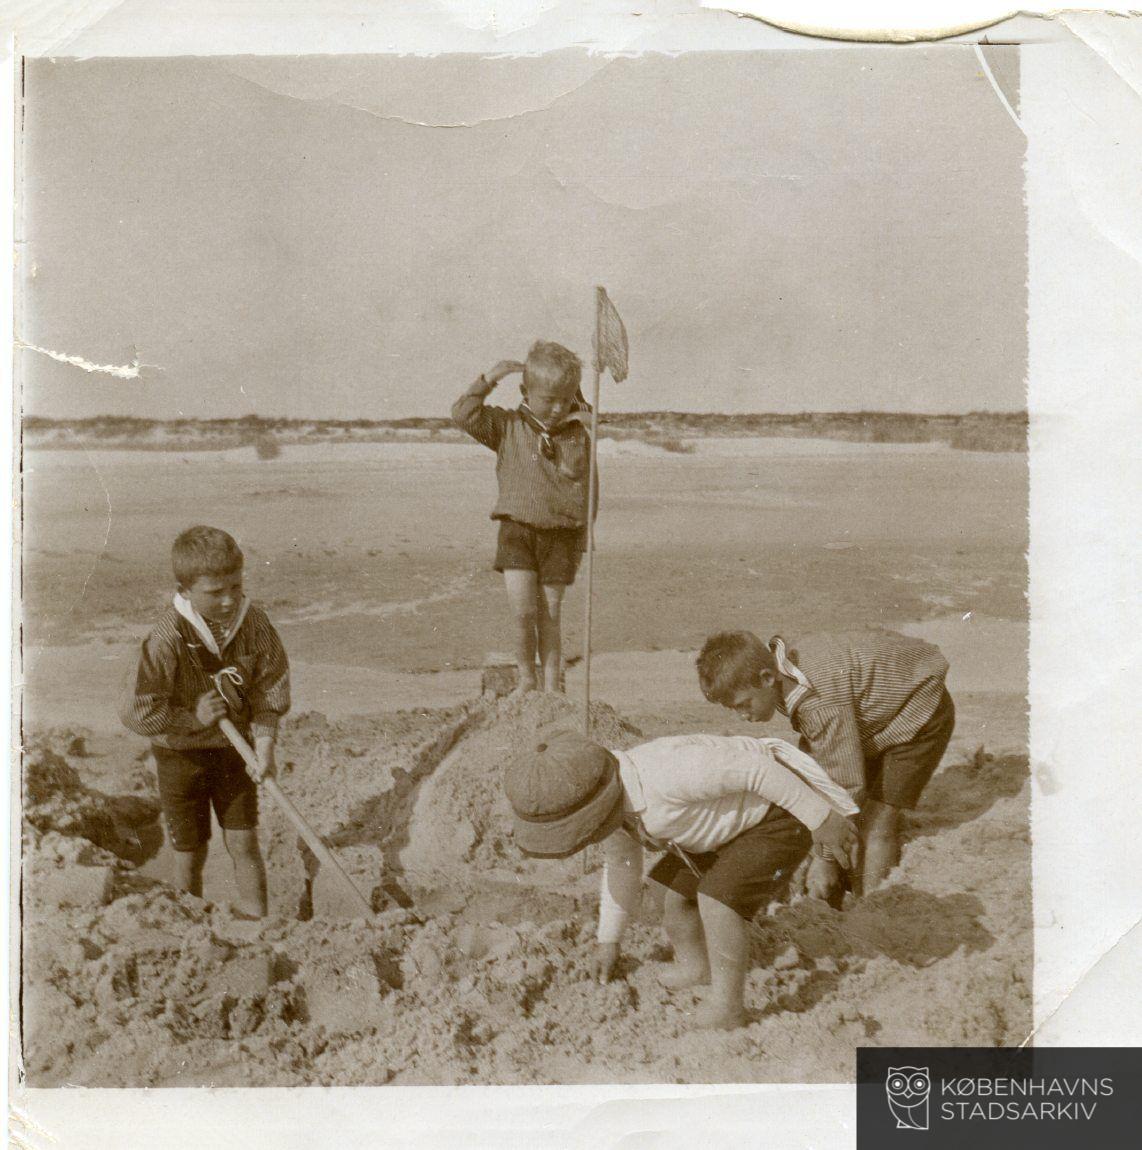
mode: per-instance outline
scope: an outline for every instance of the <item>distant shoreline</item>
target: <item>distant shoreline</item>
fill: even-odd
[[[870,443],[945,443],[954,448],[977,451],[1026,452],[1028,419],[1026,411],[937,414],[868,411],[740,414],[670,412],[600,413],[600,438],[635,439],[681,454],[693,450],[692,441],[710,437],[789,437],[820,438]],[[261,458],[273,458],[283,446],[326,442],[359,443],[390,442],[462,442],[467,438],[445,417],[413,417],[389,420],[308,420],[250,416],[233,419],[194,420],[188,419],[161,420],[115,415],[75,419],[24,417],[22,431],[24,447],[53,449],[211,451],[251,446]]]

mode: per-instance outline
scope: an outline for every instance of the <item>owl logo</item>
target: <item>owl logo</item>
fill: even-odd
[[[929,1130],[929,1099],[931,1084],[928,1068],[914,1067],[889,1067],[886,1080],[886,1090],[889,1109],[896,1119],[897,1129]]]

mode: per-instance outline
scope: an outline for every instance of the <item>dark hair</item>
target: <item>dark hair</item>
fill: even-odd
[[[755,686],[761,671],[768,670],[776,673],[777,667],[772,651],[757,635],[748,631],[731,631],[714,634],[707,639],[696,661],[700,687],[705,697],[712,702],[727,705],[736,691]]]
[[[244,562],[243,554],[233,537],[226,532],[216,528],[199,525],[183,531],[176,539],[172,547],[171,558],[174,577],[180,587],[190,587],[199,577],[227,575],[242,569]]]
[[[582,363],[577,355],[558,343],[537,340],[529,350],[523,376],[523,388],[525,392],[539,382],[536,376],[571,392],[579,388],[582,372]]]

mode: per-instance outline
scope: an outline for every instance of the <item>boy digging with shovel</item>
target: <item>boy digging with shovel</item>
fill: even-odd
[[[249,767],[259,778],[272,777],[278,723],[290,706],[289,663],[278,634],[261,608],[250,603],[243,593],[243,555],[233,537],[219,529],[197,525],[180,534],[172,547],[172,565],[177,588],[173,601],[143,643],[134,677],[119,712],[125,726],[150,740],[158,776],[160,802],[174,852],[174,885],[199,898],[210,836],[212,807],[233,863],[239,900],[233,912],[243,918],[261,919],[267,912],[266,873],[257,838],[258,807],[257,786],[218,722],[232,716],[241,734],[255,743],[255,763]],[[243,699],[232,694],[233,711],[218,689],[227,668],[239,676],[246,689]]]

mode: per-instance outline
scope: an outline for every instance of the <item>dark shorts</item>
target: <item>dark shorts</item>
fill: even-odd
[[[574,581],[584,548],[585,528],[538,528],[510,519],[501,519],[500,523],[494,569],[500,573],[509,568],[536,571],[540,585],[571,585]]]
[[[223,830],[246,830],[256,828],[258,819],[257,787],[246,772],[241,756],[232,747],[174,751],[153,745],[152,749],[156,762],[161,806],[173,847],[177,851],[192,851],[208,843],[211,836],[211,811],[212,807]]]
[[[923,791],[938,767],[953,732],[955,721],[955,709],[950,694],[945,690],[935,712],[912,740],[905,744],[888,748],[878,757],[866,760],[866,797],[898,809],[911,810],[915,808]]]
[[[770,902],[783,896],[794,871],[807,854],[811,844],[811,834],[806,827],[780,806],[772,806],[760,823],[731,840],[716,851],[689,855],[690,860],[701,874],[696,876],[680,858],[668,852],[651,870],[648,878],[691,900],[702,894],[723,903],[748,921]]]

